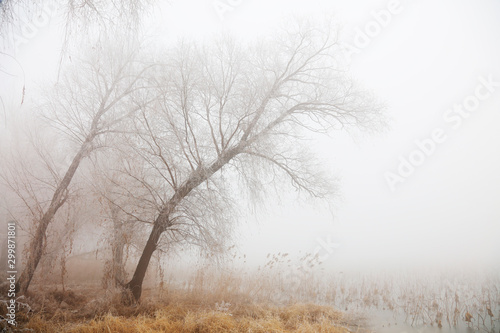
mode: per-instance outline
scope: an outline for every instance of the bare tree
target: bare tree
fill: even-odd
[[[103,282],[104,287],[107,288],[110,284],[116,288],[121,288],[125,283],[126,275],[125,266],[130,248],[134,246],[134,241],[140,236],[141,224],[140,219],[144,218],[144,211],[141,207],[145,204],[140,197],[141,188],[134,188],[132,184],[123,183],[124,178],[120,169],[121,157],[119,153],[113,155],[119,159],[107,157],[107,159],[102,158],[95,167],[92,178],[93,190],[99,201],[106,225],[104,226],[110,231],[110,235],[106,235],[111,251],[111,257],[107,262]]]
[[[86,33],[93,31],[113,33],[124,31],[131,34],[135,34],[140,28],[142,17],[151,7],[154,1],[148,0],[129,0],[117,2],[112,2],[101,0],[53,0],[42,2],[37,2],[22,0],[11,0],[0,2],[0,29],[5,37],[9,33],[16,33],[17,29],[22,31],[24,25],[29,25],[33,22],[37,22],[41,16],[51,15],[56,15],[63,18],[65,23],[65,45],[70,42],[77,43],[84,40],[88,37]],[[33,28],[29,27],[25,28],[29,30]],[[69,40],[73,37],[73,41]]]
[[[11,77],[16,76],[22,83],[17,89],[18,102],[17,107],[22,106],[25,101],[32,93],[27,82],[23,66],[14,57],[19,48],[29,43],[39,30],[44,29],[49,23],[62,22],[64,37],[59,48],[59,75],[67,62],[71,62],[71,51],[80,52],[82,47],[105,47],[110,40],[109,36],[120,36],[126,39],[134,39],[140,34],[143,18],[153,6],[154,0],[133,0],[117,1],[95,0],[52,0],[42,1],[10,0],[0,2],[0,56],[9,58],[9,62],[15,62],[15,67],[0,63],[0,72]],[[6,111],[10,109],[9,100],[5,95],[0,94],[0,118],[5,124],[13,115]]]
[[[39,108],[43,110],[44,120],[59,131],[76,152],[63,173],[52,167],[51,172],[57,181],[49,186],[53,189],[48,205],[38,200],[39,217],[35,221],[36,229],[30,241],[27,261],[25,267],[18,280],[16,288],[21,292],[26,293],[42,255],[47,228],[57,212],[68,198],[71,183],[83,160],[97,149],[111,145],[113,133],[122,132],[123,123],[148,102],[146,74],[154,65],[140,61],[137,48],[118,45],[120,47],[98,50],[86,60],[79,62],[70,70],[61,83],[56,84],[49,94],[46,103]],[[50,154],[41,153],[39,158],[50,159]],[[11,179],[6,180],[11,185],[17,183]],[[16,189],[16,185],[10,187]],[[26,202],[29,208],[30,203]]]
[[[147,241],[132,278],[125,286],[136,302],[140,299],[143,281],[151,258],[160,243],[161,235],[168,242],[184,241],[188,243],[205,244],[216,248],[226,238],[231,227],[230,200],[231,189],[246,183],[264,187],[269,183],[279,187],[285,177],[295,189],[319,198],[327,196],[331,190],[329,179],[317,167],[314,159],[307,154],[307,133],[325,133],[350,126],[359,127],[374,127],[379,121],[380,109],[367,94],[356,90],[353,83],[345,74],[336,58],[337,45],[336,36],[304,24],[281,39],[266,41],[244,49],[228,38],[220,40],[210,47],[205,47],[184,43],[164,56],[163,71],[156,76],[161,97],[151,108],[141,109],[137,132],[140,139],[133,143],[136,154],[142,158],[143,173],[128,173],[150,193],[149,201],[156,203],[157,211]]]
[[[124,221],[120,219],[119,213],[120,211],[118,207],[112,203],[113,202],[108,201],[109,209],[110,209],[113,226],[112,252],[111,269],[112,278],[115,288],[123,285],[125,279],[124,256],[124,250],[126,243],[126,234],[124,230]]]

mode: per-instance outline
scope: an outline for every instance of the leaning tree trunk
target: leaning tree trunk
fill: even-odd
[[[148,239],[133,276],[130,282],[125,285],[125,295],[129,293],[133,296],[133,300],[128,297],[124,298],[125,303],[138,302],[141,296],[142,290],[142,284],[151,258],[158,244],[161,234],[171,226],[170,215],[181,201],[194,189],[202,183],[209,179],[213,174],[219,170],[241,151],[247,142],[222,153],[216,161],[207,168],[200,167],[194,171],[182,186],[178,188],[174,194],[163,208],[154,223],[153,228]]]
[[[49,206],[39,221],[33,237],[30,242],[27,262],[25,267],[20,276],[16,284],[16,290],[22,294],[26,293],[42,256],[47,228],[58,210],[64,203],[67,198],[67,190],[75,173],[84,157],[85,157],[90,146],[90,140],[86,140],[82,145],[76,156],[73,159],[71,164],[65,174],[62,180],[57,187]]]
[[[153,254],[157,247],[160,238],[165,228],[164,220],[158,217],[155,222],[147,242],[141,256],[133,276],[131,280],[125,285],[125,289],[124,302],[127,304],[138,302],[141,296],[142,292],[142,286],[150,260]],[[134,297],[131,300],[130,296]],[[130,293],[131,295],[127,294]]]

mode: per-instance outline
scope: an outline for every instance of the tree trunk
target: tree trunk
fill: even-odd
[[[133,277],[130,282],[126,284],[126,288],[125,293],[130,292],[134,298],[133,301],[138,302],[142,292],[142,284],[151,258],[157,246],[159,238],[163,232],[171,226],[169,218],[171,213],[175,210],[175,208],[192,190],[211,177],[214,173],[218,171],[242,150],[246,142],[234,148],[222,153],[216,161],[207,168],[201,167],[194,171],[182,186],[177,189],[166,205],[165,205],[156,219],[150,235],[137,266]],[[129,303],[133,300],[126,299],[125,302]]]
[[[125,243],[125,239],[123,227],[123,223],[119,218],[118,212],[118,208],[110,204],[111,213],[113,222],[113,233],[112,256],[111,271],[113,283],[115,287],[122,287],[124,282],[125,272],[123,256]]]
[[[64,203],[67,198],[66,193],[73,177],[80,163],[86,155],[90,145],[90,141],[86,140],[82,145],[65,174],[60,184],[58,185],[50,203],[49,207],[43,215],[39,222],[29,246],[28,258],[26,265],[19,278],[16,284],[16,291],[22,294],[26,293],[42,256],[47,228],[58,210]]]
[[[123,285],[124,281],[125,273],[123,256],[124,250],[125,245],[123,239],[123,235],[118,235],[119,239],[116,239],[118,237],[115,237],[115,244],[113,246],[113,255],[112,270],[114,285],[115,287],[119,287]]]
[[[53,209],[49,209],[40,220],[34,236],[30,243],[29,248],[29,256],[25,267],[17,282],[16,286],[16,290],[22,294],[26,293],[33,277],[42,255],[44,244],[44,240],[46,231],[49,223],[55,214],[55,212]]]
[[[125,299],[125,303],[138,302],[141,296],[142,292],[142,284],[151,258],[158,244],[161,235],[165,229],[164,222],[159,216],[155,222],[152,230],[141,256],[133,276],[131,280],[125,286],[126,289],[125,292],[129,292],[133,295],[133,300]]]

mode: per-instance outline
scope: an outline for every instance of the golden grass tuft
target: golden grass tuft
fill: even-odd
[[[101,333],[119,332],[124,333],[138,333],[143,332],[154,333],[158,332],[201,333],[221,333],[244,332],[262,333],[279,332],[301,332],[305,333],[314,332],[349,332],[341,326],[343,316],[335,310],[329,307],[310,304],[296,304],[284,307],[263,306],[251,305],[242,307],[235,313],[204,309],[193,310],[188,306],[180,304],[171,304],[159,308],[152,316],[145,314],[128,317],[109,314],[102,317],[75,323],[71,322],[58,323],[57,321],[45,319],[39,315],[32,317],[25,327],[32,329],[36,332]]]
[[[220,274],[215,271],[199,269],[191,278],[186,278],[184,285],[161,285],[161,288],[144,288],[141,303],[134,306],[126,306],[121,303],[121,291],[112,289],[103,290],[94,285],[77,285],[62,292],[44,284],[30,292],[26,301],[32,306],[33,311],[29,313],[21,324],[21,328],[31,329],[35,332],[104,333],[132,333],[177,332],[181,333],[242,332],[263,333],[282,332],[347,332],[345,320],[340,312],[331,307],[312,304],[305,304],[292,298],[285,300],[272,300],[277,292],[284,293],[280,280],[260,275],[258,279],[250,277],[244,280],[241,274],[231,273]]]

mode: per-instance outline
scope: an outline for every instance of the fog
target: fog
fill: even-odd
[[[316,149],[332,172],[339,177],[340,195],[338,202],[333,202],[334,209],[318,212],[317,208],[296,207],[294,200],[255,218],[249,217],[250,226],[244,229],[244,252],[255,255],[256,259],[270,252],[313,251],[316,247],[316,238],[330,236],[340,245],[327,263],[333,267],[341,264],[358,268],[378,266],[428,266],[490,267],[500,262],[500,229],[498,204],[500,179],[498,175],[499,164],[497,124],[500,99],[497,85],[494,92],[468,117],[457,125],[444,119],[448,111],[471,95],[481,83],[480,76],[500,82],[499,48],[496,42],[500,24],[497,19],[499,4],[493,1],[484,2],[480,5],[470,2],[421,2],[401,1],[389,24],[374,37],[350,59],[352,75],[386,104],[390,125],[384,133],[375,135],[334,133],[331,138],[320,140]],[[224,12],[222,21],[215,17],[210,3],[174,2],[172,6],[179,14],[166,9],[161,13],[168,17],[165,30],[193,38],[203,38],[215,32],[226,31],[249,38],[255,38],[276,26],[285,17],[299,13],[318,17],[329,12],[342,24],[343,38],[355,48],[361,39],[357,33],[376,21],[372,13],[388,8],[390,2],[356,1],[286,1],[267,3],[256,1],[242,1],[235,9]],[[404,182],[396,181],[393,191],[385,176],[388,171],[397,174],[401,156],[406,158],[419,147],[414,142],[428,139],[436,128],[442,128],[446,138]]]
[[[339,35],[340,47],[335,58],[376,109],[381,106],[376,125],[335,127],[324,136],[319,129],[309,133],[303,142],[327,177],[334,179],[335,193],[324,200],[317,200],[273,178],[261,178],[263,185],[273,184],[273,189],[256,198],[236,187],[237,181],[248,177],[236,174],[220,179],[210,196],[221,195],[216,204],[204,206],[191,214],[213,220],[214,237],[207,240],[230,248],[235,260],[226,259],[229,252],[220,254],[221,261],[251,270],[264,267],[271,256],[285,254],[294,262],[308,254],[318,255],[325,274],[357,272],[467,272],[479,277],[498,276],[500,268],[500,130],[500,43],[500,2],[491,0],[478,2],[445,0],[440,2],[399,0],[381,1],[278,0],[271,2],[261,0],[155,1],[140,14],[139,24],[125,24],[126,34],[95,43],[89,41],[101,38],[100,26],[69,27],[65,11],[52,4],[31,9],[40,12],[38,25],[30,25],[26,7],[19,5],[16,12],[21,19],[1,29],[2,48],[0,55],[0,148],[3,155],[3,195],[0,202],[0,221],[17,220],[20,226],[20,246],[27,246],[34,229],[29,211],[22,206],[34,198],[21,201],[7,184],[17,156],[35,171],[34,180],[53,173],[36,168],[44,165],[29,140],[41,141],[47,152],[57,152],[50,165],[58,165],[59,181],[77,151],[75,141],[44,130],[37,115],[45,112],[37,105],[55,83],[63,83],[66,67],[75,67],[88,49],[99,50],[114,38],[131,43],[137,37],[146,56],[163,65],[163,55],[181,41],[187,45],[216,45],[217,38],[231,38],[242,46],[244,56],[261,55],[254,46],[284,30],[289,33],[289,22],[309,21],[326,30],[322,22],[328,22]],[[67,257],[107,250],[111,224],[96,222],[94,203],[83,204],[83,208],[73,203],[88,195],[82,184],[104,182],[112,175],[99,171],[120,160],[99,151],[81,164],[84,171],[77,171],[70,203],[60,208],[74,226],[66,230],[60,216],[49,242],[72,238]],[[175,249],[176,256],[170,257],[168,243],[159,255],[164,265],[190,266],[198,262],[198,241],[204,237],[197,235],[188,247]],[[136,237],[126,255],[128,278],[132,275],[150,231],[149,227],[130,231]],[[122,210],[131,216],[138,210],[144,209],[144,220],[151,225],[161,216],[141,206],[135,210],[121,203]],[[122,154],[131,154],[134,138],[121,145],[109,138],[102,146],[123,148]],[[229,201],[237,207],[233,215],[218,215]],[[144,177],[141,184],[131,190],[139,197],[147,184]],[[35,210],[47,207],[51,196],[43,194],[44,200]],[[166,185],[151,181],[151,188],[163,189]],[[27,262],[18,249],[20,267]],[[206,202],[196,197],[193,202],[202,205]],[[307,94],[307,88],[297,88],[300,94]],[[278,141],[276,157],[282,148]],[[221,148],[225,140],[221,130]],[[70,216],[72,206],[78,212]]]
[[[498,35],[498,3],[490,0],[479,5],[468,2],[440,3],[401,1],[389,24],[374,37],[369,37],[368,45],[351,57],[352,75],[386,104],[391,126],[382,134],[356,136],[334,133],[331,138],[319,140],[316,150],[328,165],[328,169],[340,179],[340,201],[333,203],[335,212],[324,210],[319,214],[315,208],[297,207],[291,202],[257,218],[247,217],[250,226],[243,228],[244,252],[259,256],[276,251],[311,250],[311,240],[330,234],[340,246],[330,264],[348,263],[362,267],[366,264],[437,264],[490,265],[498,263],[500,227],[498,204],[500,179],[498,175],[499,163],[497,125],[499,98],[495,91],[466,119],[454,128],[443,119],[447,111],[473,93],[481,78],[491,77],[495,83],[500,76],[498,58],[500,50],[495,42]],[[386,2],[361,1],[311,2],[292,1],[268,3],[256,1],[242,1],[233,7],[215,8],[217,2],[175,1],[161,6],[161,10],[149,15],[155,19],[146,29],[151,39],[174,40],[180,36],[197,39],[207,38],[222,31],[246,38],[256,38],[277,27],[286,16],[308,13],[317,17],[324,13],[332,13],[343,25],[343,38],[353,44],[360,41],[359,31],[376,21],[373,13],[388,7]],[[22,46],[16,58],[22,66],[23,73],[14,61],[4,55],[3,60],[2,98],[7,105],[18,102],[20,74],[26,76],[28,90],[56,70],[61,47],[56,22],[43,28],[33,40]],[[428,139],[435,128],[442,128],[447,138],[404,182],[397,182],[393,191],[385,176],[387,172],[397,173],[401,156],[407,158],[417,148],[415,141]],[[4,114],[6,120],[16,115]]]
[[[395,1],[398,11],[383,28],[350,58],[352,75],[386,104],[391,126],[382,134],[368,135],[349,135],[335,132],[330,139],[320,139],[316,149],[339,180],[340,200],[334,203],[334,212],[301,206],[296,208],[293,202],[256,218],[248,217],[249,226],[243,228],[243,251],[258,257],[273,251],[311,250],[311,245],[318,236],[331,235],[340,245],[329,264],[334,266],[340,263],[362,267],[367,264],[427,264],[491,265],[500,262],[500,230],[498,202],[500,185],[497,124],[500,99],[497,84],[494,92],[455,129],[443,119],[446,112],[469,96],[480,83],[478,77],[491,78],[495,83],[500,75],[499,48],[496,42],[500,24],[497,19],[499,4],[494,1],[483,2],[479,5],[471,2],[427,2]],[[155,18],[145,29],[150,39],[168,42],[180,38],[205,39],[223,31],[249,39],[264,35],[288,16],[302,14],[318,17],[329,12],[342,24],[343,38],[355,48],[360,39],[359,33],[376,20],[373,13],[388,8],[389,2],[349,1],[278,1],[271,3],[260,1],[240,1],[233,7],[216,8],[217,1],[175,1],[164,5],[148,17]],[[52,19],[50,27],[44,27],[35,38],[21,48],[16,57],[23,68],[28,90],[57,69],[61,47],[57,21]],[[407,158],[417,147],[414,141],[428,139],[435,128],[442,128],[447,138],[404,182],[397,182],[393,192],[385,177],[386,172],[397,173],[401,156]],[[1,63],[18,77],[3,73],[2,96],[4,103],[15,103],[19,98],[20,69],[13,60],[4,56]]]

